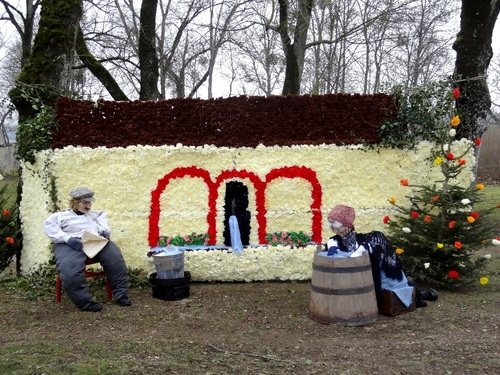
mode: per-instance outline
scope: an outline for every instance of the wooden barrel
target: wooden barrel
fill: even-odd
[[[310,318],[323,324],[336,324],[348,326],[359,326],[373,323],[378,318],[378,310],[369,255],[365,252],[362,257],[346,258],[337,258],[322,256],[315,253],[313,261],[313,269],[311,283],[310,306]]]

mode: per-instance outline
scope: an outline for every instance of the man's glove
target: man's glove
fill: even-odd
[[[110,240],[110,232],[106,231],[107,230],[103,230],[99,232],[99,234],[100,236],[105,238],[109,240]]]
[[[73,237],[70,237],[67,242],[67,244],[75,250],[77,251],[81,251],[83,249],[83,245],[81,241],[77,238]]]

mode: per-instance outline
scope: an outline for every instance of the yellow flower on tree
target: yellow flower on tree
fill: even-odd
[[[479,281],[481,285],[486,285],[489,281],[490,280],[486,277],[481,277]]]
[[[434,164],[437,165],[438,165],[442,164],[444,160],[442,159],[444,158],[442,158],[438,156],[438,158],[437,156],[434,160]]]
[[[444,247],[444,244],[442,243],[437,243],[437,247],[440,249]]]
[[[458,126],[460,123],[460,119],[458,115],[455,116],[451,119],[450,124],[453,126]]]

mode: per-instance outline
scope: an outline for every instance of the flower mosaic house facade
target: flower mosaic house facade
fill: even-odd
[[[51,246],[43,232],[42,223],[56,204],[59,209],[67,208],[68,193],[74,186],[87,186],[95,190],[94,208],[106,210],[112,231],[112,239],[120,246],[129,267],[150,269],[152,262],[144,255],[163,238],[184,237],[195,234],[204,235],[206,245],[185,251],[185,269],[190,271],[193,280],[207,281],[300,280],[310,279],[315,248],[331,235],[326,220],[329,209],[340,202],[356,207],[356,226],[359,231],[383,230],[383,217],[391,213],[388,197],[404,201],[408,191],[398,185],[403,177],[424,183],[439,176],[438,167],[431,171],[425,161],[433,145],[423,142],[413,151],[362,147],[361,143],[378,143],[376,129],[381,121],[392,113],[391,98],[385,96],[333,95],[315,97],[233,98],[207,101],[197,100],[150,102],[106,102],[99,104],[61,99],[58,106],[59,131],[55,132],[52,149],[37,153],[37,163],[23,167],[23,198],[21,206],[24,242],[22,269],[26,272],[51,259]],[[301,232],[308,234],[311,242],[302,246],[268,245],[267,234]],[[243,252],[236,254],[227,242],[228,216],[235,213],[245,238]],[[55,202],[51,195],[51,179],[55,188]],[[459,147],[468,148],[468,141],[459,141]],[[464,183],[470,183],[471,173],[464,177]],[[472,154],[467,165],[474,166]],[[288,117],[284,123],[280,114]]]

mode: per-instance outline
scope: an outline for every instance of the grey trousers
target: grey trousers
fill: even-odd
[[[65,243],[54,244],[54,252],[57,270],[64,289],[66,293],[75,305],[80,309],[84,309],[89,306],[92,300],[85,279],[84,269],[87,257],[83,251],[76,251]],[[101,264],[104,270],[105,274],[111,285],[114,299],[119,300],[124,297],[128,297],[129,290],[128,285],[127,268],[124,259],[118,246],[114,242],[110,241],[93,259]]]

